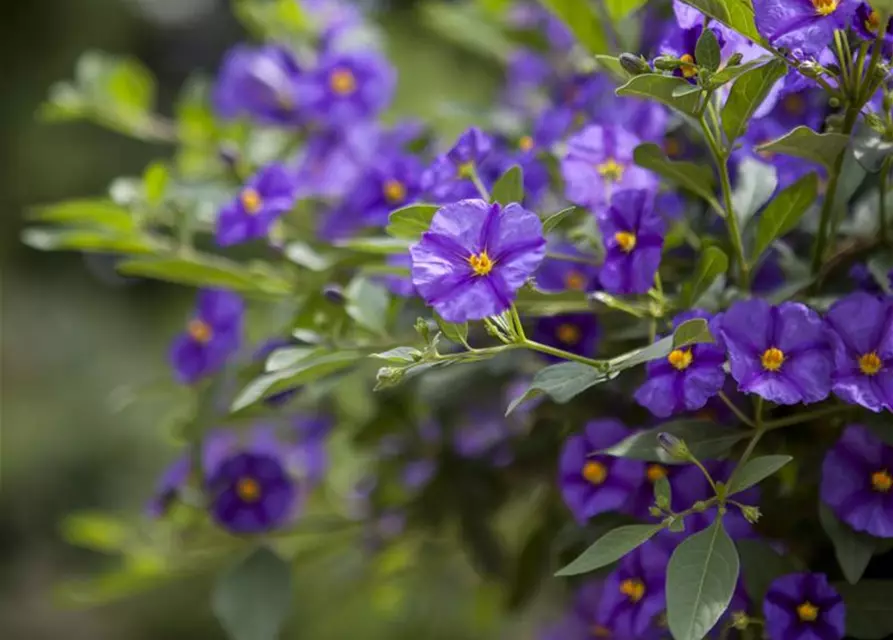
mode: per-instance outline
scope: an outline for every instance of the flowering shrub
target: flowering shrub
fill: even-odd
[[[487,2],[438,6],[434,22],[450,17],[448,30],[487,34],[480,46],[505,63],[505,82],[496,105],[455,140],[443,140],[428,122],[382,122],[398,81],[364,15],[339,0],[242,0],[238,13],[259,39],[229,51],[213,82],[190,81],[171,121],[153,112],[153,81],[138,63],[95,54],[84,56],[74,82],[54,86],[45,114],[56,119],[88,118],[139,139],[170,144],[175,153],[149,166],[142,177],[117,180],[106,197],[39,207],[24,240],[36,248],[116,254],[120,273],[196,287],[196,307],[169,351],[173,379],[190,390],[195,407],[176,429],[184,452],[160,480],[144,521],[139,544],[115,547],[154,583],[245,549],[213,591],[214,611],[234,639],[273,638],[289,609],[289,562],[303,561],[301,537],[315,534],[323,522],[373,558],[414,533],[427,537],[459,529],[461,546],[478,572],[505,591],[508,607],[521,608],[547,580],[571,593],[565,612],[541,630],[543,639],[765,637],[774,640],[878,639],[893,634],[893,582],[861,577],[893,539],[893,264],[887,184],[893,163],[893,87],[889,83],[893,3],[883,0],[751,0]]]

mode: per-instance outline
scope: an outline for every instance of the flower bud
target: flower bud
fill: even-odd
[[[740,52],[736,52],[729,58],[726,64],[727,67],[731,67],[738,66],[742,62],[743,56]]]
[[[417,333],[421,336],[426,343],[430,343],[430,328],[428,323],[423,317],[418,317],[415,323],[415,329]]]
[[[650,73],[653,71],[645,59],[632,53],[622,53],[619,57],[619,61],[624,70],[625,70],[632,75],[638,75]]]
[[[663,510],[668,509],[670,505],[668,500],[666,496],[660,496],[656,498],[655,503],[659,509]]]
[[[655,517],[660,517],[663,513],[661,509],[655,506],[651,506],[650,508],[649,506],[649,514]]]
[[[337,284],[328,284],[323,287],[322,291],[323,295],[328,301],[338,305],[343,305],[346,300],[342,287]]]
[[[745,611],[735,611],[731,613],[731,618],[732,626],[736,629],[740,631],[744,630],[748,627],[749,623],[749,618]]]
[[[660,56],[654,59],[653,64],[655,68],[664,71],[673,71],[679,68],[682,63],[680,59],[670,56]]]
[[[389,387],[398,384],[402,379],[404,375],[404,369],[392,367],[381,367],[377,373],[376,378],[377,383],[375,388],[378,389]]]
[[[707,505],[706,501],[696,501],[692,507],[693,510],[697,512],[702,512],[706,510],[707,506]]]
[[[691,456],[689,449],[683,440],[671,434],[664,432],[660,432],[657,437],[658,443],[672,458],[679,460],[688,460]]]
[[[752,524],[756,524],[761,517],[761,513],[758,507],[746,505],[741,507],[742,514],[748,522]]]

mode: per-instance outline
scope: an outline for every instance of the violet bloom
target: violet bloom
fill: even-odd
[[[408,252],[404,254],[392,254],[387,256],[385,261],[387,266],[395,268],[406,269],[406,275],[390,274],[381,277],[380,280],[392,294],[404,298],[409,298],[417,295],[415,287],[412,282],[411,276],[409,272],[412,265],[412,259]]]
[[[615,294],[636,294],[645,293],[651,288],[660,263],[665,229],[665,223],[662,217],[654,210],[651,193],[644,190],[626,190],[616,193],[606,214],[596,217],[604,240],[606,255],[600,273],[600,281],[605,291]]]
[[[614,510],[620,510],[639,487],[643,477],[644,463],[634,460],[593,454],[618,443],[632,433],[620,421],[613,419],[601,419],[587,423],[582,433],[569,437],[564,443],[559,462],[559,486],[565,503],[579,522],[583,523],[601,513]]]
[[[482,200],[468,199],[444,206],[434,216],[429,231],[423,233],[420,241],[411,247],[413,284],[428,306],[432,307],[448,322],[460,323],[496,315],[510,308],[518,289],[531,277],[543,258],[545,242],[539,217],[514,202],[503,208],[499,203],[488,204]]]
[[[839,519],[854,529],[880,538],[893,538],[893,448],[879,439],[868,429],[859,425],[850,425],[844,432],[836,444],[827,453],[822,466],[822,477],[820,489],[821,500],[832,509]]]
[[[853,283],[856,289],[862,291],[878,296],[884,295],[883,290],[865,263],[857,263],[852,266],[848,272],[848,276]],[[888,281],[891,287],[893,287],[893,269],[887,275]]]
[[[605,127],[598,125],[590,125],[568,140],[568,150],[561,162],[561,171],[566,183],[565,198],[576,204],[590,208],[598,214],[611,199],[612,194],[623,189],[635,189],[656,190],[657,180],[653,173],[636,165],[633,160],[633,151],[641,142],[639,138],[620,127]]]
[[[863,2],[858,6],[853,22],[854,31],[862,38],[871,41],[875,41],[877,37],[880,24],[880,14],[875,10],[867,2]],[[887,30],[883,39],[883,52],[888,56],[893,49],[893,18],[888,20]]]
[[[771,44],[789,49],[798,57],[809,55],[816,55],[832,41],[832,34],[835,29],[845,29],[853,16],[860,0],[753,0],[755,24],[758,30]]]
[[[673,476],[671,481],[673,510],[680,513],[699,501],[705,501],[714,496],[715,492],[700,469],[693,465],[687,465],[680,468]],[[693,513],[685,518],[685,532],[679,534],[667,532],[662,535],[668,538],[681,539],[705,528],[711,524],[717,516],[717,507],[713,506],[702,512]],[[753,536],[753,527],[744,517],[739,509],[729,508],[723,518],[723,525],[730,536],[735,539]],[[735,466],[731,461],[708,461],[703,464],[715,481],[728,482]],[[746,505],[756,506],[760,498],[760,489],[755,486],[736,494],[734,500]],[[717,431],[720,432],[725,428],[717,424]]]
[[[648,362],[647,369],[648,380],[635,392],[635,399],[641,405],[649,409],[655,416],[664,418],[676,413],[699,410],[705,406],[708,400],[722,389],[725,378],[723,367],[726,352],[717,344],[697,344],[686,348],[674,349],[666,359]],[[693,310],[679,315],[672,321],[674,329],[686,320],[697,318],[712,319],[710,314],[700,310]]]
[[[485,460],[499,467],[505,466],[511,462],[513,455],[509,442],[514,435],[510,425],[503,416],[498,413],[489,413],[475,412],[466,417],[467,424],[461,427],[454,433],[453,442],[453,447],[459,456],[466,459]]]
[[[547,245],[548,253],[568,257],[572,260],[566,260],[546,256],[536,274],[535,283],[537,288],[543,291],[553,293],[568,291],[592,292],[599,289],[599,266],[585,262],[592,259],[569,242],[559,241],[550,241]]]
[[[223,247],[253,239],[266,237],[274,221],[280,216],[291,209],[295,203],[295,184],[285,167],[279,164],[271,164],[264,167],[245,184],[235,199],[222,207],[218,215],[216,233],[216,242]]]
[[[600,333],[600,326],[596,315],[592,313],[575,313],[537,318],[533,336],[536,341],[547,345],[556,347],[568,352],[587,357],[591,357],[595,355]],[[554,356],[545,356],[546,358],[557,362],[563,360]]]
[[[438,202],[447,202],[480,196],[477,190],[470,178],[492,151],[494,144],[490,135],[473,126],[461,134],[451,149],[444,154],[437,157],[422,176],[422,188],[431,198]]]
[[[227,291],[212,289],[199,290],[196,311],[188,323],[186,332],[176,338],[171,348],[170,357],[176,379],[183,384],[191,384],[203,377],[217,372],[225,363],[228,357],[238,350],[241,342],[244,310],[244,304],[241,298],[235,294]]]
[[[650,540],[622,558],[618,566],[606,579],[598,609],[597,617],[600,624],[614,632],[614,636],[620,638],[641,638],[650,636],[649,629],[653,632],[657,616],[666,608],[665,575],[670,555],[668,549],[657,540]]]
[[[285,125],[301,123],[302,117],[298,84],[302,72],[292,54],[283,47],[272,45],[253,47],[240,45],[233,48],[226,54],[213,91],[213,104],[216,112],[221,118],[230,119],[245,115],[262,124]]]
[[[824,399],[830,394],[832,359],[825,325],[816,312],[799,303],[787,302],[775,307],[760,298],[737,302],[724,313],[717,316],[711,325],[713,336],[727,348],[732,377],[737,381],[742,392],[753,393],[778,404],[815,403]]]
[[[776,579],[770,586],[763,603],[766,636],[771,640],[841,640],[845,633],[845,607],[842,597],[829,583],[824,574],[806,572],[786,575]]]
[[[857,404],[876,412],[883,410],[893,411],[893,299],[881,298],[865,292],[857,292],[837,301],[829,310],[826,316],[834,357],[834,372],[832,378],[832,391],[843,400],[852,404]]]
[[[354,186],[378,155],[382,141],[383,133],[376,123],[363,121],[336,129],[311,133],[292,165],[298,197],[338,200],[351,194]]]
[[[377,53],[365,51],[361,52],[327,54],[321,59],[316,69],[309,71],[301,85],[302,97],[306,104],[308,115],[326,125],[338,127],[360,120],[372,118],[382,111],[390,103],[396,84],[396,74],[391,65]]]
[[[671,29],[668,36],[660,46],[661,54],[672,56],[679,59],[683,64],[673,74],[681,77],[693,84],[697,84],[698,64],[696,57],[696,45],[704,30],[703,23],[699,23],[688,28],[678,29]],[[724,35],[719,29],[710,27],[718,42],[724,58],[729,52],[724,50],[726,42]]]

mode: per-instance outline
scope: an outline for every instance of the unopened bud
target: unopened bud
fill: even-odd
[[[732,626],[736,629],[740,631],[745,630],[749,625],[749,618],[745,611],[734,611],[731,615]]]
[[[748,522],[752,524],[756,524],[761,517],[761,513],[758,507],[746,505],[741,507],[742,514]]]
[[[673,458],[679,460],[688,460],[691,456],[689,449],[683,440],[669,433],[662,432],[657,435],[658,444]]]
[[[736,52],[729,58],[726,64],[727,67],[731,67],[738,66],[742,62],[743,56],[740,52]]]
[[[342,287],[337,284],[328,284],[323,287],[322,291],[323,295],[328,301],[338,305],[343,305],[346,300]]]
[[[619,61],[624,70],[625,70],[632,75],[638,75],[650,73],[653,71],[645,59],[632,53],[624,53],[619,56]]]
[[[383,367],[378,370],[376,377],[377,383],[376,388],[378,389],[396,385],[401,381],[404,375],[404,370],[400,368],[390,367]]]
[[[807,77],[814,78],[818,77],[820,73],[819,67],[817,66],[815,62],[809,61],[805,61],[798,65],[797,70],[803,75]]]
[[[667,71],[673,71],[681,67],[682,61],[677,58],[670,56],[660,56],[654,59],[653,64],[656,69]]]
[[[696,501],[692,507],[693,510],[697,512],[702,512],[706,510],[707,506],[708,506],[706,501]]]
[[[428,323],[423,317],[418,317],[415,323],[415,329],[417,332],[423,339],[426,343],[430,343],[430,328]]]
[[[885,126],[883,120],[875,113],[870,112],[864,114],[864,118],[867,125],[874,130],[880,133],[884,133]]]
[[[828,102],[830,107],[834,109],[840,108],[841,104],[839,98],[835,97],[830,97]]]
[[[668,509],[670,505],[669,504],[669,500],[664,496],[660,496],[656,498],[655,502],[658,508],[663,509]]]
[[[661,509],[655,506],[651,506],[650,508],[649,506],[649,514],[655,517],[659,517],[663,515],[663,513]]]

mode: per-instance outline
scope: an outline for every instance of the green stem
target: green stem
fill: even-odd
[[[756,401],[755,414],[755,433],[744,452],[739,460],[728,481],[728,487],[734,486],[734,481],[750,458],[754,451],[758,443],[767,429],[766,425],[763,421],[763,399],[759,396]]]
[[[491,202],[491,195],[481,180],[475,166],[474,165],[470,165],[467,170],[468,171],[467,175],[474,185],[483,199],[488,202]]]
[[[720,398],[728,407],[743,423],[752,428],[756,428],[756,424],[742,411],[738,408],[724,392],[720,391],[718,395]]]
[[[532,350],[551,355],[566,360],[573,361],[593,367],[597,369],[602,370],[606,367],[607,363],[603,361],[599,361],[575,354],[553,347],[526,339],[518,344]]]
[[[811,412],[798,414],[790,417],[772,421],[765,423],[764,428],[766,431],[773,430],[807,422],[820,418],[850,411],[851,407],[842,405],[838,405],[818,410]]]
[[[879,205],[879,237],[881,242],[885,244],[888,242],[888,217],[886,199],[890,171],[893,166],[893,158],[888,156],[884,161],[881,170],[879,181],[880,198]]]
[[[510,317],[512,321],[514,330],[519,342],[524,342],[527,340],[519,314],[514,304],[510,307]]]

